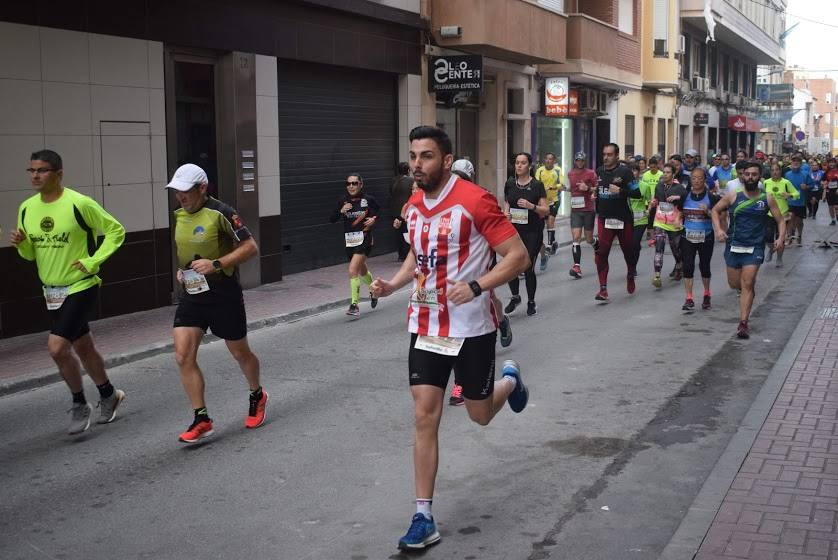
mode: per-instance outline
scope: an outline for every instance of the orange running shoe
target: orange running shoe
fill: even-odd
[[[213,434],[213,425],[211,419],[200,419],[192,423],[186,431],[179,435],[179,441],[186,443],[193,443],[210,436]]]
[[[262,390],[261,398],[257,400],[251,396],[249,403],[249,409],[248,414],[245,420],[245,427],[249,429],[257,428],[264,423],[266,414],[266,404],[268,400],[268,394],[266,391]]]
[[[464,405],[465,401],[462,395],[462,386],[458,385],[455,383],[452,388],[451,394],[449,400],[449,405],[454,406],[459,406]]]

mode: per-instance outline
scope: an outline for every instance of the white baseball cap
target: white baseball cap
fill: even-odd
[[[189,163],[181,166],[176,170],[171,180],[165,188],[171,188],[183,192],[189,191],[197,185],[207,183],[208,179],[206,174],[202,168],[194,164]]]
[[[474,166],[469,160],[465,159],[460,159],[453,162],[451,170],[453,172],[457,171],[465,173],[469,177],[474,177]]]
[[[692,157],[696,157],[699,153],[696,149],[690,149],[688,150],[687,150],[685,155]]]

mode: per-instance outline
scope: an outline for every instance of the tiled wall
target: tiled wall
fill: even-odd
[[[32,194],[25,171],[30,152],[45,147],[57,151],[64,160],[64,184],[96,199],[121,221],[129,232],[168,227],[168,205],[162,188],[166,180],[165,122],[162,43],[49,28],[0,22],[0,226],[6,231],[15,226],[16,210],[20,202]],[[9,246],[4,234],[0,247]],[[106,121],[134,121],[130,125]]]
[[[256,115],[260,229],[260,261],[262,282],[267,283],[281,280],[282,276],[281,261],[282,247],[280,219],[281,210],[280,191],[279,160],[277,67],[277,58],[272,56],[256,55],[255,62]]]
[[[411,129],[422,124],[422,100],[421,75],[401,75],[398,82],[399,94],[399,111],[398,120],[399,124],[398,147],[399,161],[408,161],[409,142],[408,136]],[[427,125],[436,123],[423,123]]]

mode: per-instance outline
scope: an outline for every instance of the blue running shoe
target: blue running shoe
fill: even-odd
[[[441,538],[440,534],[437,530],[433,518],[427,518],[423,513],[416,513],[412,519],[411,525],[406,534],[398,541],[398,548],[401,550],[418,550],[423,549],[438,542]]]
[[[502,372],[502,376],[509,376],[515,378],[517,383],[516,387],[508,397],[508,403],[513,412],[520,413],[526,406],[528,402],[528,390],[524,384],[521,375],[520,366],[513,360],[507,360],[503,363]]]

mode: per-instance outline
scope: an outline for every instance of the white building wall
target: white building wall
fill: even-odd
[[[64,184],[96,199],[132,232],[169,227],[167,196],[163,188],[166,183],[166,159],[163,44],[158,42],[0,22],[0,226],[6,232],[15,227],[18,204],[33,193],[25,172],[31,152],[44,148],[58,152],[64,160]],[[0,246],[8,246],[7,236],[3,234]]]
[[[280,183],[279,167],[278,106],[277,60],[274,56],[255,55],[256,124],[257,128],[257,155],[258,159],[259,211],[260,217],[277,215],[281,214]]]

